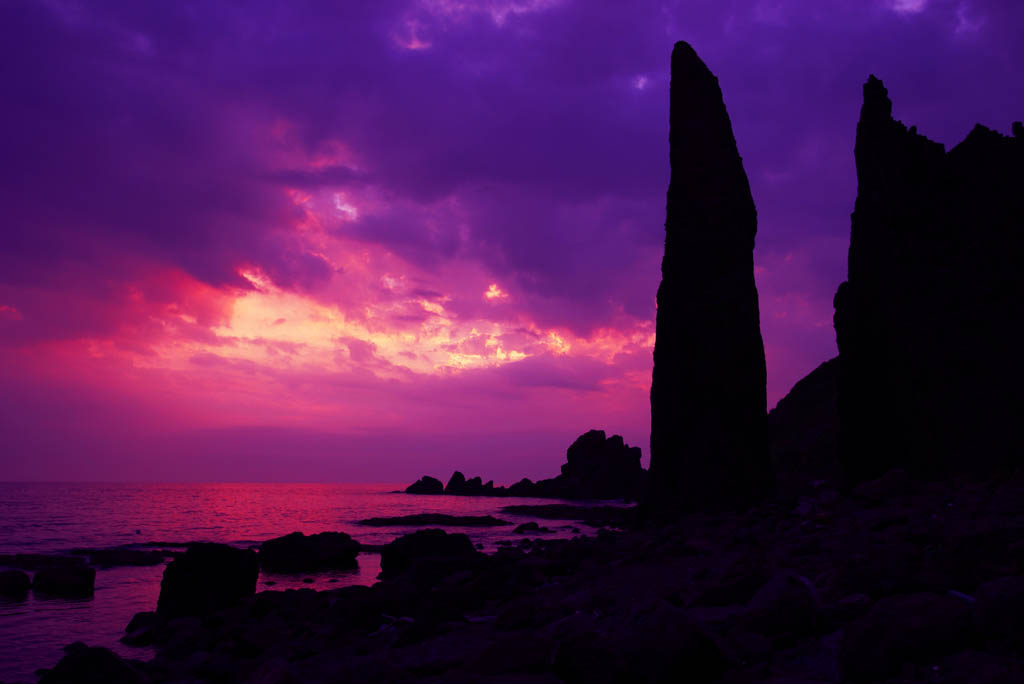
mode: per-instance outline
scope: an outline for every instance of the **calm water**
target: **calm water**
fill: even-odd
[[[499,507],[513,503],[550,503],[550,500],[406,495],[391,493],[404,484],[30,484],[0,483],[0,552],[65,553],[76,547],[103,548],[146,542],[214,541],[244,547],[298,530],[308,534],[326,531],[344,531],[363,543],[382,544],[415,528],[373,528],[356,525],[356,521],[370,517],[432,512],[460,515],[496,515],[518,524],[532,518],[499,514]],[[162,567],[97,569],[95,597],[87,600],[44,599],[31,594],[23,602],[0,598],[0,681],[35,682],[34,670],[56,664],[63,646],[77,640],[108,647],[128,657],[147,659],[153,654],[147,649],[124,646],[118,640],[135,612],[155,609]],[[309,587],[321,589],[373,583],[380,569],[380,554],[360,553],[358,570],[290,576],[261,574],[257,590]],[[517,538],[510,526],[494,528],[448,528],[468,535],[487,550],[494,550],[499,540]],[[538,521],[559,531],[555,536],[571,536],[567,526],[560,528],[558,521]]]

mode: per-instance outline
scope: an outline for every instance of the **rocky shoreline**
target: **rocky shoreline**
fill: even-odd
[[[1024,636],[1018,616],[1024,605],[1024,475],[1002,481],[917,483],[898,470],[845,494],[826,488],[793,501],[766,503],[746,512],[687,515],[666,526],[636,520],[626,532],[601,528],[596,536],[561,540],[534,539],[492,554],[479,553],[464,535],[426,529],[382,547],[382,579],[371,587],[250,593],[214,610],[193,610],[191,615],[142,614],[129,628],[155,645],[156,655],[150,662],[125,661],[105,649],[76,646],[40,682],[104,681],[121,682],[221,681],[226,682],[402,681],[663,681],[684,676],[689,681],[766,682],[1010,682],[1024,679]]]

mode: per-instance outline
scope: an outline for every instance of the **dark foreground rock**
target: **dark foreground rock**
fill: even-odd
[[[844,681],[859,682],[874,682],[899,674],[904,663],[932,664],[936,659],[965,649],[970,639],[970,602],[957,597],[924,593],[886,598],[874,605],[868,613],[856,621],[845,630],[839,655],[839,664]]]
[[[19,570],[6,570],[0,572],[0,596],[15,597],[21,597],[28,593],[31,586],[31,580],[27,574]]]
[[[33,591],[64,598],[87,598],[92,596],[94,592],[96,570],[90,567],[79,566],[44,568],[38,570],[34,576],[32,585]]]
[[[484,527],[505,526],[513,524],[508,521],[502,520],[490,515],[484,516],[458,516],[435,513],[425,513],[402,516],[369,518],[358,522],[362,525],[383,527],[388,526],[443,526]]]
[[[480,555],[467,535],[463,534],[450,534],[438,529],[428,529],[398,538],[386,546],[381,553],[381,578],[392,577],[408,572],[422,576],[426,574],[433,575],[462,567]]]
[[[307,536],[298,531],[288,535],[263,542],[259,549],[259,564],[265,570],[284,573],[312,571],[331,569],[344,569],[356,567],[360,545],[347,534],[342,532],[325,532]]]
[[[106,648],[94,647],[90,648],[80,642],[65,647],[65,655],[54,668],[44,673],[39,680],[39,684],[146,684],[151,681],[145,674]]]
[[[189,546],[186,552],[167,565],[163,575],[157,608],[157,612],[166,618],[205,615],[231,605],[240,599],[254,594],[258,577],[258,563],[255,551],[243,550],[220,544],[200,543]]]
[[[651,506],[662,511],[744,508],[772,493],[774,481],[765,441],[766,399],[766,365],[759,323],[758,297],[754,279],[753,251],[757,222],[755,206],[718,81],[689,44],[679,41],[672,52],[670,98],[670,150],[671,176],[667,200],[666,234],[661,283],[657,293],[657,315],[651,399]]]
[[[1024,589],[1014,555],[1021,544],[1024,512],[1009,496],[1024,483],[1024,476],[1005,481],[927,483],[904,481],[881,500],[821,487],[795,504],[765,503],[743,513],[690,514],[654,527],[628,526],[626,531],[572,539],[533,539],[529,546],[479,554],[467,536],[429,529],[400,538],[382,549],[382,577],[376,585],[318,592],[307,589],[249,595],[203,617],[163,618],[158,614],[139,614],[128,631],[155,647],[156,657],[144,664],[127,663],[156,682],[423,681],[445,682],[672,681],[751,683],[863,682],[950,684],[1018,682],[1024,669],[1019,616]]]

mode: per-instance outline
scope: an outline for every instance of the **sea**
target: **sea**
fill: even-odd
[[[493,551],[504,541],[522,539],[512,531],[516,524],[534,520],[555,530],[548,538],[575,536],[572,524],[503,513],[501,507],[512,504],[553,503],[550,499],[407,495],[399,491],[405,484],[253,484],[231,483],[188,484],[0,483],[0,554],[23,553],[65,554],[76,548],[108,548],[126,546],[149,548],[151,544],[178,545],[194,541],[223,542],[243,549],[297,530],[307,534],[341,530],[362,543],[380,545],[418,528],[403,527],[370,527],[358,525],[360,519],[424,513],[445,513],[453,515],[493,515],[514,523],[504,527],[445,528],[453,532],[464,532],[485,551]],[[148,647],[129,647],[119,642],[130,619],[138,612],[155,610],[164,565],[145,567],[97,568],[94,596],[88,599],[59,599],[30,593],[22,601],[0,597],[0,682],[36,682],[36,669],[52,667],[60,659],[65,645],[77,641],[109,648],[127,658],[148,659],[154,654]],[[374,583],[380,570],[380,553],[360,553],[356,570],[289,575],[261,573],[256,591],[310,588],[321,590]]]

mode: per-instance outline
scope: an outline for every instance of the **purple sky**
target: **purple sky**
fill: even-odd
[[[673,41],[687,39],[719,77],[759,211],[756,262],[771,407],[801,377],[835,353],[831,297],[843,277],[855,183],[853,144],[862,84],[871,72],[886,81],[899,118],[949,147],[980,122],[1004,132],[1024,114],[1024,5],[1017,0],[908,0],[617,2],[554,0],[139,3],[135,1],[9,0],[0,5],[0,63],[4,64],[0,181],[0,479],[408,480],[427,472],[446,477],[454,467],[500,481],[554,475],[572,438],[593,426],[622,434],[648,452],[651,349],[668,177],[668,63]]]

